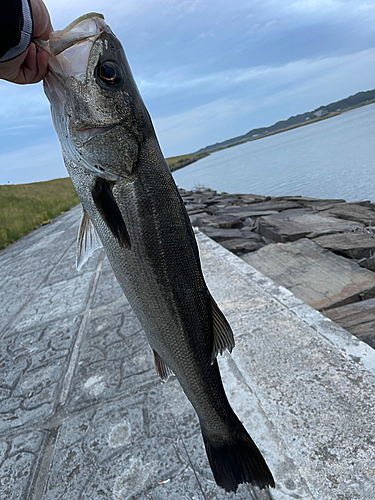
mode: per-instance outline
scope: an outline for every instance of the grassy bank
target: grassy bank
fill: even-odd
[[[62,212],[66,211],[79,203],[79,199],[74,189],[70,178],[63,178],[50,181],[15,185],[0,185],[0,248],[2,248],[34,230],[37,226],[54,218]]]
[[[32,231],[40,225],[51,220],[61,213],[65,212],[79,203],[79,198],[75,191],[72,183],[70,177],[43,182],[39,182],[26,184],[8,185],[0,185],[0,249],[4,248],[18,239]],[[179,156],[168,158],[167,161],[172,171],[183,167],[208,155],[206,154],[195,155],[191,154],[187,154]]]
[[[70,177],[43,182],[39,182],[26,184],[8,185],[0,185],[0,249],[4,248],[18,239],[32,231],[40,225],[51,220],[61,213],[66,211],[78,204],[79,200],[72,183]],[[187,154],[179,156],[168,158],[167,161],[172,171],[183,167],[208,155],[206,154],[195,155],[191,154]]]
[[[199,154],[188,154],[167,158],[166,160],[168,164],[170,169],[172,172],[188,165],[199,160],[204,157],[209,155],[209,153],[203,153]]]

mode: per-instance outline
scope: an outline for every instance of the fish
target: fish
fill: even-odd
[[[216,356],[227,350],[231,352],[235,344],[231,327],[209,291],[203,275],[195,236],[182,199],[160,148],[151,119],[139,92],[121,43],[113,33],[101,14],[89,13],[75,20],[63,30],[51,32],[48,42],[40,46],[51,53],[48,74],[44,81],[45,93],[50,102],[53,121],[60,143],[65,164],[82,204],[83,213],[77,241],[77,269],[81,268],[97,248],[103,247],[118,281],[145,332],[153,353],[156,371],[163,382],[174,374],[198,416],[206,452],[216,483],[228,492],[236,492],[239,484],[249,483],[263,489],[275,486],[274,479],[261,453],[230,405],[224,390]]]

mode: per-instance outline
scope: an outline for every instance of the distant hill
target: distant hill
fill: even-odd
[[[263,136],[294,127],[313,121],[317,121],[323,118],[329,117],[354,107],[375,102],[375,90],[360,92],[347,98],[341,100],[318,108],[313,111],[306,112],[289,118],[286,120],[280,121],[271,126],[261,128],[253,129],[243,135],[229,139],[225,141],[210,145],[203,148],[192,154],[199,155],[203,153],[208,153],[214,150],[225,148]]]

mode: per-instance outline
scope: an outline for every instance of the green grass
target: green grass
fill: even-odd
[[[166,160],[172,172],[190,164],[204,157],[209,155],[209,153],[203,153],[199,154],[188,154],[172,157],[167,158]]]
[[[67,211],[79,203],[79,199],[69,177],[50,181],[26,184],[12,185],[0,185],[0,249],[15,241],[33,230],[40,225],[49,221],[58,215]]]

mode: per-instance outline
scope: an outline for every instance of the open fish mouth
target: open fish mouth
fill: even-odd
[[[98,13],[90,13],[80,17],[62,30],[58,30],[50,33],[48,42],[41,39],[34,39],[37,47],[46,51],[52,55],[49,62],[50,72],[54,75],[55,79],[62,82],[69,76],[83,77],[86,73],[89,55],[93,45],[102,32],[105,30],[106,26],[103,15]]]
[[[83,15],[71,23],[64,30],[57,30],[50,33],[48,42],[39,38],[33,39],[37,46],[55,56],[57,56],[67,49],[79,43],[94,37],[96,38],[105,28],[107,26],[104,20],[104,16],[99,13],[90,13]]]

